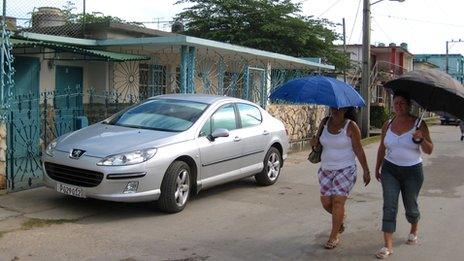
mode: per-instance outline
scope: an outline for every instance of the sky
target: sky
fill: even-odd
[[[409,51],[415,54],[424,53],[446,53],[446,41],[450,41],[449,46],[449,53],[459,53],[464,54],[464,19],[461,19],[464,6],[464,0],[406,0],[402,2],[384,0],[371,6],[371,43],[376,45],[380,43],[394,43],[398,45],[403,42],[407,43]],[[187,5],[183,4],[174,4],[177,0],[86,0],[86,12],[98,11],[108,15],[116,16],[128,21],[137,21],[148,22],[146,26],[157,29],[169,30],[169,24],[162,21],[169,21]],[[362,44],[362,6],[363,0],[294,0],[302,4],[302,14],[319,18],[326,18],[333,22],[341,24],[343,17],[346,22],[346,38],[348,44]],[[7,7],[18,10],[29,2],[25,0],[7,0]],[[66,2],[62,0],[34,0],[33,3],[39,3],[43,6]],[[82,0],[73,0],[76,4],[80,10]],[[342,25],[334,27],[337,32],[342,33]],[[463,42],[452,43],[451,41],[459,41],[461,38]]]

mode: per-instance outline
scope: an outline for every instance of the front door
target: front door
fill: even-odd
[[[9,191],[15,191],[36,186],[40,184],[43,176],[40,161],[41,143],[40,145],[39,94],[39,82],[40,62],[38,58],[32,57],[16,56],[13,65],[15,70],[14,79],[15,84],[12,90],[13,97],[8,100],[10,107],[8,118],[8,155],[7,160],[8,168],[7,187]]]
[[[54,103],[55,113],[55,121],[56,135],[57,137],[61,135],[76,129],[76,118],[83,114],[82,93],[83,75],[83,71],[82,67],[70,66],[56,66],[56,72],[55,95]]]
[[[199,141],[200,154],[202,167],[201,175],[202,181],[202,185],[204,188],[216,185],[236,178],[241,175],[242,160],[241,157],[243,144],[240,137],[238,135],[239,132],[236,118],[235,106],[232,104],[228,104],[223,106],[216,111],[205,124],[200,134]],[[219,137],[212,141],[206,137],[215,130],[220,128],[229,130],[229,137]]]

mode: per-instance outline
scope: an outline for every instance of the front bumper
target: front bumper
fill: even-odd
[[[44,184],[48,187],[57,190],[57,185],[61,183],[82,189],[82,193],[84,197],[92,198],[110,201],[127,202],[132,202],[153,201],[158,199],[161,193],[160,188],[162,177],[161,173],[156,173],[156,171],[148,171],[145,163],[128,166],[97,166],[96,163],[102,159],[85,155],[77,160],[69,158],[69,153],[59,151],[55,151],[53,158],[47,155],[43,157],[44,180]],[[100,172],[104,174],[102,180],[98,185],[90,187],[72,184],[68,182],[55,180],[48,174],[45,165],[46,162],[57,164],[79,169]],[[137,191],[129,193],[123,193],[127,185],[130,181],[138,181],[138,186]],[[145,173],[147,174],[136,177],[118,178],[114,178],[115,176],[128,174],[129,173]]]

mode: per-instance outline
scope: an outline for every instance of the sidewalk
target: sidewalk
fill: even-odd
[[[57,193],[57,192],[45,187],[40,187],[32,189],[8,194],[0,196],[0,236],[5,233],[20,230],[29,229],[35,226],[44,226],[69,222],[73,222],[97,214],[105,209],[98,200],[88,199],[79,199]]]

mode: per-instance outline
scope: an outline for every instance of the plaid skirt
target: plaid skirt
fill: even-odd
[[[337,170],[323,170],[320,168],[318,172],[318,177],[321,189],[320,190],[322,196],[330,196],[334,195],[341,196],[348,196],[349,192],[353,187],[356,181],[356,164],[351,166]]]

